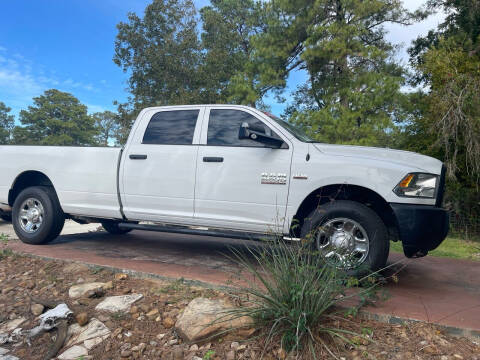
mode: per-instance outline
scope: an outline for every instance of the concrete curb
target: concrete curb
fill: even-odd
[[[434,325],[448,334],[454,336],[468,338],[476,342],[480,342],[480,331],[467,328],[460,328],[416,319],[399,317],[387,314],[379,314],[364,310],[360,310],[357,315],[365,319],[378,321],[383,323],[394,324],[410,324],[421,323]],[[15,254],[45,260],[51,260],[60,261],[66,263],[75,263],[84,265],[91,269],[100,267],[116,273],[124,273],[134,278],[143,279],[157,279],[167,281],[178,281],[178,278],[164,276],[157,274],[120,268],[106,265],[95,264],[82,261],[72,260],[67,261],[63,259],[20,252],[12,251]],[[198,280],[180,278],[187,285],[195,286],[222,291],[235,289],[234,287],[225,285],[216,285]]]
[[[450,335],[460,337],[465,337],[476,341],[477,343],[480,339],[480,331],[472,329],[464,328],[460,328],[421,320],[409,318],[403,318],[387,314],[380,314],[371,312],[364,310],[360,310],[358,315],[366,319],[378,321],[383,323],[394,324],[410,324],[421,323],[434,325],[440,329],[444,331]]]

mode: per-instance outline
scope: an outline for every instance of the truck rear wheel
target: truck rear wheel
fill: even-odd
[[[120,222],[118,221],[110,220],[106,220],[102,222],[101,223],[103,228],[109,233],[115,235],[120,235],[128,233],[133,229],[129,229],[121,228],[118,226]]]
[[[15,200],[12,211],[12,221],[15,232],[22,242],[29,244],[45,244],[55,239],[60,234],[65,222],[65,216],[61,208],[56,194],[52,187],[45,186],[37,186],[24,189]]]
[[[358,202],[345,200],[338,200],[323,205],[314,210],[304,221],[301,231],[301,237],[311,239],[314,247],[327,261],[345,269],[352,275],[360,277],[384,268],[389,254],[389,243],[388,234],[385,224],[373,210]]]

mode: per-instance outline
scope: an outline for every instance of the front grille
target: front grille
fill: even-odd
[[[446,169],[445,165],[442,165],[442,168],[440,178],[439,185],[436,196],[436,201],[435,206],[440,207],[442,206],[445,189],[445,185]]]

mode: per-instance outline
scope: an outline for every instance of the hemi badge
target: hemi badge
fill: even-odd
[[[294,174],[293,177],[293,179],[301,179],[305,180],[309,178],[308,177],[306,174]]]

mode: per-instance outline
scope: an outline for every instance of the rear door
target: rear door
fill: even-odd
[[[283,225],[287,201],[290,175],[290,166],[293,149],[291,143],[269,124],[251,109],[208,107],[206,111],[198,157],[195,202],[195,220],[203,225],[262,232],[271,230],[278,231]],[[252,128],[263,131],[268,135],[279,137],[286,142],[280,149],[269,148],[262,144],[249,139],[239,139],[239,127],[246,122]]]
[[[198,106],[176,108],[172,107],[149,110],[143,115],[143,119],[131,135],[123,157],[121,192],[125,216],[131,220],[143,220],[173,222],[191,222],[193,217],[194,196],[196,161],[203,108]]]

